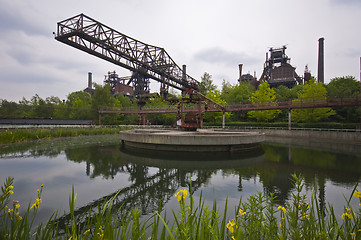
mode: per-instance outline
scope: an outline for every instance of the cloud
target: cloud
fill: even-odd
[[[259,59],[249,56],[247,54],[239,52],[228,51],[218,47],[213,47],[215,48],[211,48],[203,50],[199,52],[194,55],[195,60],[202,61],[208,63],[216,64],[233,65],[237,65],[240,63],[252,64],[259,61]]]
[[[361,6],[361,1],[359,0],[331,0],[331,3],[341,5],[357,5]]]
[[[42,27],[38,24],[31,18],[27,18],[26,14],[21,13],[16,7],[12,6],[6,1],[2,1],[0,5],[0,30],[4,35],[8,32],[15,31],[20,31],[25,33],[28,35],[48,35],[49,31],[45,28]]]

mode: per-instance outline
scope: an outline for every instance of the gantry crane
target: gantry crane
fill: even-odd
[[[161,83],[161,95],[166,97],[169,86],[173,87],[182,91],[182,93],[190,95],[190,101],[197,103],[199,106],[206,102],[214,104],[224,112],[224,107],[214,102],[198,92],[198,81],[187,74],[185,64],[181,69],[173,60],[165,50],[165,49],[144,43],[119,32],[83,14],[80,14],[57,23],[57,32],[54,38],[59,41],[127,69],[133,72],[127,83],[128,86],[133,81],[136,96],[139,97],[149,92],[149,78],[157,81]],[[189,129],[195,129],[202,126],[202,120],[200,106],[198,115],[190,114],[184,118],[181,106],[177,119],[181,121],[181,126],[187,128],[187,119],[189,119]],[[140,122],[145,122],[145,118],[141,118]]]
[[[185,67],[182,69],[177,65],[165,50],[165,49],[144,43],[119,32],[83,14],[78,15],[57,23],[57,31],[55,39],[66,44],[130,70],[133,74],[127,84],[133,82],[134,87],[137,91],[135,94],[139,96],[149,91],[149,78],[157,81],[161,83],[161,93],[167,93],[168,87],[171,86],[184,92],[186,88],[198,90],[198,82],[193,78],[186,74]]]

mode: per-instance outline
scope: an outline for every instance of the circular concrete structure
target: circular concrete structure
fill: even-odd
[[[222,152],[245,151],[254,149],[258,147],[260,143],[264,141],[265,137],[264,133],[252,132],[236,132],[220,130],[208,130],[200,129],[193,132],[189,131],[169,130],[147,129],[133,129],[135,130],[123,131],[120,132],[120,136],[124,147],[137,148],[152,150],[165,151],[208,152]]]

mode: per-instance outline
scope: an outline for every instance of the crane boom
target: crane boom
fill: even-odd
[[[185,73],[173,60],[166,51],[162,48],[147,44],[125,35],[87,16],[83,14],[78,15],[57,23],[57,32],[55,39],[66,44],[108,61],[130,70],[147,78],[150,78],[162,83],[183,91],[187,88],[198,90],[198,82],[193,78]]]

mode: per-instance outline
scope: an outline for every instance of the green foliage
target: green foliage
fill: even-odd
[[[118,127],[116,128],[55,128],[43,129],[39,128],[25,129],[16,129],[0,131],[0,144],[12,143],[19,142],[37,140],[44,139],[48,139],[60,137],[70,137],[86,135],[91,135],[114,134],[118,134],[122,130],[127,129],[122,127]]]
[[[94,93],[92,99],[92,108],[95,110],[93,118],[94,120],[95,118],[97,123],[98,121],[97,119],[98,115],[98,111],[101,109],[116,109],[121,107],[121,105],[118,99],[114,98],[111,94],[111,89],[109,84],[106,84],[103,86],[96,84],[94,84],[95,90],[94,88]],[[101,117],[101,124],[109,125],[112,124],[116,124],[118,121],[119,116],[115,114],[103,114]]]
[[[68,107],[70,107],[69,116],[70,119],[92,119],[92,115],[93,115],[91,111],[92,101],[91,95],[89,93],[82,91],[77,91],[69,94],[67,98],[66,105]]]
[[[137,125],[138,116],[137,114],[120,114],[118,117],[118,123],[125,124]],[[116,98],[119,102],[121,107],[124,108],[128,108],[133,109],[137,108],[137,104],[134,102],[130,100],[130,98],[121,94],[119,94]]]
[[[222,112],[206,112],[202,115],[205,122],[210,122],[214,123],[218,122],[222,122],[223,114]],[[207,93],[206,97],[221,105],[225,105],[226,103],[226,101],[221,98],[221,94],[220,91],[216,90],[214,90]],[[225,116],[226,119],[230,117],[230,113],[227,112],[226,111]]]
[[[176,114],[148,114],[147,116],[147,120],[150,121],[151,124],[156,125],[171,125],[175,122],[176,118]],[[149,102],[147,102],[146,107],[147,108],[155,108],[153,107],[160,108],[167,108],[167,107],[172,105],[173,104],[165,100],[158,96],[151,98]]]
[[[298,94],[298,92],[302,90],[303,86],[304,85],[298,85],[290,89],[289,88],[282,85],[274,89],[276,95],[276,99],[278,102],[282,102],[292,100],[297,98]]]
[[[304,85],[302,90],[298,93],[298,97],[295,101],[299,102],[301,101],[305,104],[311,104],[315,101],[322,102],[326,101],[327,91],[324,85],[316,83],[314,78]],[[291,111],[292,117],[292,121],[299,122],[317,122],[323,119],[327,119],[330,116],[334,115],[335,111],[330,108],[309,108],[307,109],[294,109]]]
[[[140,211],[136,209],[120,215],[120,209],[113,209],[113,204],[119,192],[99,205],[97,212],[85,211],[80,218],[75,217],[75,208],[77,196],[73,186],[69,199],[70,218],[64,225],[66,231],[59,231],[59,220],[56,213],[46,222],[42,223],[38,227],[33,227],[34,220],[37,216],[38,209],[42,206],[42,198],[43,184],[37,189],[36,198],[33,204],[29,203],[24,209],[23,204],[17,201],[11,201],[11,197],[14,193],[13,178],[8,177],[1,188],[0,199],[0,237],[5,240],[12,239],[43,239],[162,239],[361,239],[361,208],[353,209],[350,205],[350,201],[359,201],[361,207],[361,194],[356,185],[346,202],[341,216],[336,214],[333,206],[321,203],[317,195],[317,185],[313,189],[311,198],[307,198],[304,192],[305,183],[302,176],[291,174],[291,180],[295,189],[289,201],[279,205],[274,193],[266,194],[261,192],[251,195],[244,202],[241,198],[234,212],[234,217],[229,219],[227,215],[227,199],[225,204],[223,217],[219,215],[216,201],[211,209],[204,204],[204,199],[201,193],[198,204],[194,200],[192,193],[192,188],[181,190],[174,195],[179,204],[179,210],[176,212],[172,210],[174,220],[172,225],[167,219],[166,213],[162,213],[161,207],[145,222],[140,222]]]
[[[253,93],[251,97],[249,99],[250,102],[254,104],[259,104],[260,106],[264,103],[271,104],[276,102],[276,95],[274,90],[270,88],[269,84],[266,82],[262,82],[259,86],[257,91]],[[254,118],[258,121],[270,121],[274,119],[280,112],[280,110],[265,110],[261,111],[252,111],[248,112],[249,117]]]
[[[331,79],[330,83],[327,86],[327,96],[331,98],[345,98],[356,97],[360,96],[360,82],[355,79],[355,77],[351,76],[348,76],[344,77],[338,77]]]
[[[340,77],[333,78],[327,86],[327,94],[328,98],[343,98],[360,97],[360,82],[355,79],[354,77],[350,76]],[[354,122],[359,121],[360,117],[360,108],[356,106],[350,107],[340,107],[334,108],[337,114],[334,118],[340,121]]]
[[[208,93],[208,92],[216,90],[217,86],[213,84],[212,76],[208,73],[206,71],[202,77],[201,76],[201,81],[199,85],[199,92],[203,94],[203,95],[207,95]]]
[[[234,85],[233,85],[226,83],[223,84],[222,92],[221,97],[225,100],[226,104],[232,104],[249,103],[249,100],[255,90],[253,86],[249,83],[248,82],[246,83],[242,83]]]

